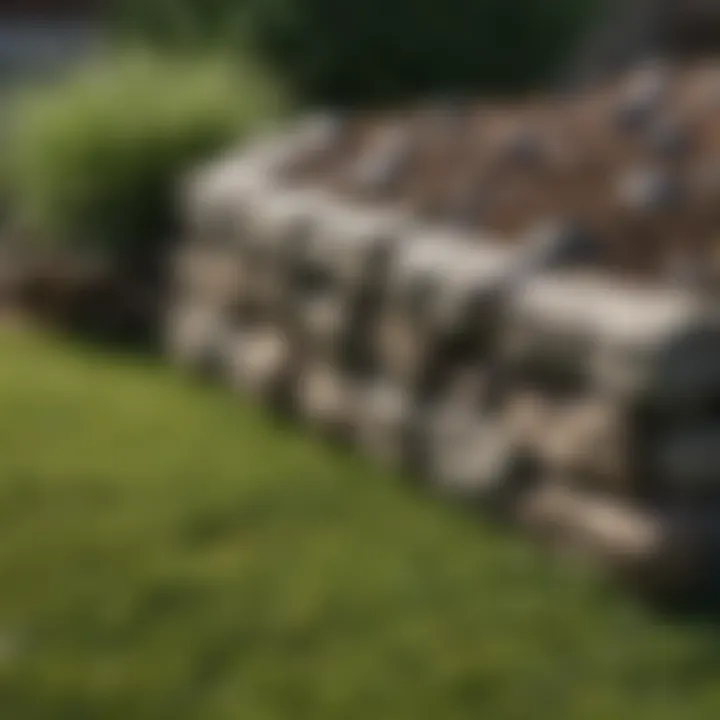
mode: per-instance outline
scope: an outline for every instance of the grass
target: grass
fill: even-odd
[[[430,719],[481,718],[714,719],[720,716],[720,643],[713,625],[664,621],[586,570],[552,560],[520,538],[509,536],[409,491],[394,479],[293,430],[278,428],[261,414],[217,390],[199,386],[151,361],[105,354],[23,331],[0,330],[0,709],[3,720],[165,719]]]

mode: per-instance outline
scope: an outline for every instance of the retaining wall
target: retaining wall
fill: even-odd
[[[480,506],[564,547],[582,548],[633,580],[668,589],[694,580],[715,552],[720,489],[720,316],[717,303],[691,288],[629,282],[590,263],[576,234],[557,233],[549,238],[514,241],[420,221],[415,214],[381,203],[347,199],[327,188],[291,182],[292,169],[334,141],[327,119],[318,119],[265,139],[195,173],[185,188],[186,238],[173,261],[174,285],[166,325],[168,352],[179,364],[218,375],[232,388],[289,413],[391,466],[407,471],[448,496]]]

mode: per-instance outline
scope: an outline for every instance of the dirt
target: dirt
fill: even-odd
[[[340,194],[365,203],[388,203],[408,208],[429,221],[494,235],[508,242],[528,241],[535,229],[551,221],[558,225],[573,223],[588,230],[597,243],[596,263],[614,272],[695,285],[720,276],[720,172],[720,63],[706,62],[678,67],[648,65],[588,94],[563,97],[531,97],[514,102],[465,102],[412,108],[344,119],[329,146],[295,169],[294,181],[328,187]]]

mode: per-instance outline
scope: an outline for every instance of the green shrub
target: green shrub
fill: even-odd
[[[263,54],[305,94],[347,101],[390,98],[431,93],[514,90],[552,80],[571,55],[584,23],[588,21],[592,1],[564,0],[368,0],[352,3],[329,0],[280,0],[251,2],[254,38]]]
[[[60,85],[35,90],[20,102],[13,131],[12,153],[9,168],[18,214],[43,237],[75,245],[84,244],[129,254],[153,253],[153,244],[167,237],[173,230],[175,188],[179,176],[192,165],[236,140],[278,108],[278,95],[260,74],[246,65],[241,73],[235,65],[215,59],[183,59],[134,53],[86,68]]]
[[[186,46],[205,42],[231,47],[248,47],[271,66],[301,94],[311,100],[351,102],[398,99],[404,96],[461,91],[516,90],[555,79],[578,45],[583,33],[606,3],[602,0],[364,0],[360,2],[344,0],[175,0],[163,3],[140,0],[123,0],[122,31],[138,34],[156,43]]]

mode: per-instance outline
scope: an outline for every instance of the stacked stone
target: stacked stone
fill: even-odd
[[[185,199],[187,236],[174,260],[174,284],[167,321],[169,352],[179,363],[221,376],[229,385],[283,410],[393,466],[407,470],[448,495],[485,506],[565,544],[593,551],[636,578],[679,581],[715,546],[720,506],[720,319],[717,302],[701,283],[672,283],[660,275],[641,281],[615,271],[606,261],[608,244],[592,223],[557,219],[512,237],[457,224],[428,222],[396,192],[418,169],[418,140],[442,128],[456,128],[457,113],[429,114],[407,135],[372,132],[368,121],[321,117],[198,171],[189,182]],[[510,161],[531,168],[536,158],[533,140],[518,135]],[[651,94],[648,82],[623,110],[622,122],[635,123]],[[349,174],[340,173],[345,155],[354,157]],[[337,183],[313,182],[324,174],[336,174]],[[356,157],[360,146],[373,151]]]

